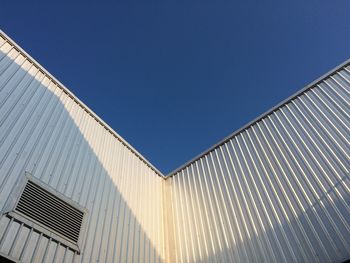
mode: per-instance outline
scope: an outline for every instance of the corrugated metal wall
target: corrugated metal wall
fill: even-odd
[[[256,121],[245,127],[173,173],[167,180],[135,150],[81,102],[0,31],[0,211],[3,208],[18,179],[28,172],[90,211],[85,240],[81,256],[53,239],[6,215],[0,216],[0,255],[8,255],[14,259],[26,262],[250,262],[335,262],[350,258],[350,110],[350,67],[346,65]]]
[[[175,223],[169,228],[168,239],[172,262],[330,262],[336,262],[350,258],[350,183],[349,179],[350,159],[350,66],[344,67],[267,115],[241,130],[204,154],[175,172],[167,181],[170,190],[171,216]]]
[[[6,216],[0,216],[0,253],[25,262],[164,262],[163,209],[163,177],[130,146],[112,131],[85,106],[19,49],[4,34],[0,33],[0,210],[2,209],[18,178],[28,172],[89,210],[89,216],[83,253],[78,255],[56,241],[37,232],[33,229]]]

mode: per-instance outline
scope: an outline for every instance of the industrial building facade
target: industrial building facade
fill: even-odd
[[[342,262],[350,258],[350,63],[346,62],[335,69],[167,176],[161,173],[83,103],[0,30],[0,259],[16,262]]]

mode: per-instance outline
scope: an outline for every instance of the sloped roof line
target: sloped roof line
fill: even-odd
[[[58,80],[44,67],[33,58],[25,51],[13,40],[5,33],[0,29],[0,36],[2,37],[16,49],[34,65],[37,67],[60,88],[80,106],[102,126],[107,130],[117,139],[122,143],[156,173],[161,177],[165,178],[164,174],[160,171],[154,166],[141,154],[133,147],[120,135],[112,128],[106,123],[92,110],[85,104],[72,92],[63,84]]]
[[[177,168],[166,175],[166,178],[173,176],[188,166],[201,158],[217,148],[224,144],[233,138],[246,130],[261,120],[279,109],[288,103],[317,85],[332,75],[342,70],[350,64],[350,58],[344,62],[329,71],[306,86],[289,97],[270,109],[265,112],[259,116],[242,127],[236,130],[232,133],[220,141],[201,153],[196,156],[189,161],[182,165]]]
[[[0,28],[0,35],[5,39],[24,56],[36,66],[41,69],[44,74],[48,77],[56,84],[80,106],[96,120],[101,125],[113,135],[117,139],[122,142],[125,146],[137,156],[158,175],[164,179],[166,179],[174,175],[202,157],[214,150],[244,131],[274,112],[294,99],[303,94],[320,83],[330,76],[341,70],[350,64],[350,58],[344,62],[329,71],[303,88],[256,118],[242,127],[238,129],[220,141],[177,168],[165,175],[133,147],[120,135],[106,123],[92,110],[85,104],[71,91],[51,74],[39,63],[33,58],[5,33]]]

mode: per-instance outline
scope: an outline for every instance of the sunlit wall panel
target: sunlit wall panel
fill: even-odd
[[[172,260],[175,262],[338,262],[350,258],[350,183],[349,179],[350,159],[350,67],[346,63],[338,69],[315,83],[270,112],[245,127],[171,174],[169,185],[172,204],[172,217],[175,222],[172,228],[169,245],[174,252]]]

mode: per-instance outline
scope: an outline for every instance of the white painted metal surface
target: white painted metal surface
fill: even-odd
[[[169,246],[173,252],[172,262],[339,262],[350,258],[350,131],[350,68],[347,64],[335,72],[243,129],[227,138],[222,142],[174,172],[167,181],[171,190],[172,209],[171,214],[175,222],[169,236]]]
[[[1,32],[0,37],[0,210],[2,209],[17,180],[28,172],[87,209],[89,214],[84,246],[80,256],[54,240],[7,216],[0,216],[0,253],[25,262],[164,262],[163,222],[162,175],[139,154],[57,81],[20,49],[5,35]]]
[[[80,255],[43,233],[7,215],[0,215],[0,254],[22,262],[316,262],[339,262],[350,258],[350,91],[350,67],[348,62],[253,122],[178,169],[164,181],[164,176],[60,83],[4,34],[0,31],[0,212],[14,189],[14,185],[27,172],[87,209],[89,214],[82,251]]]

